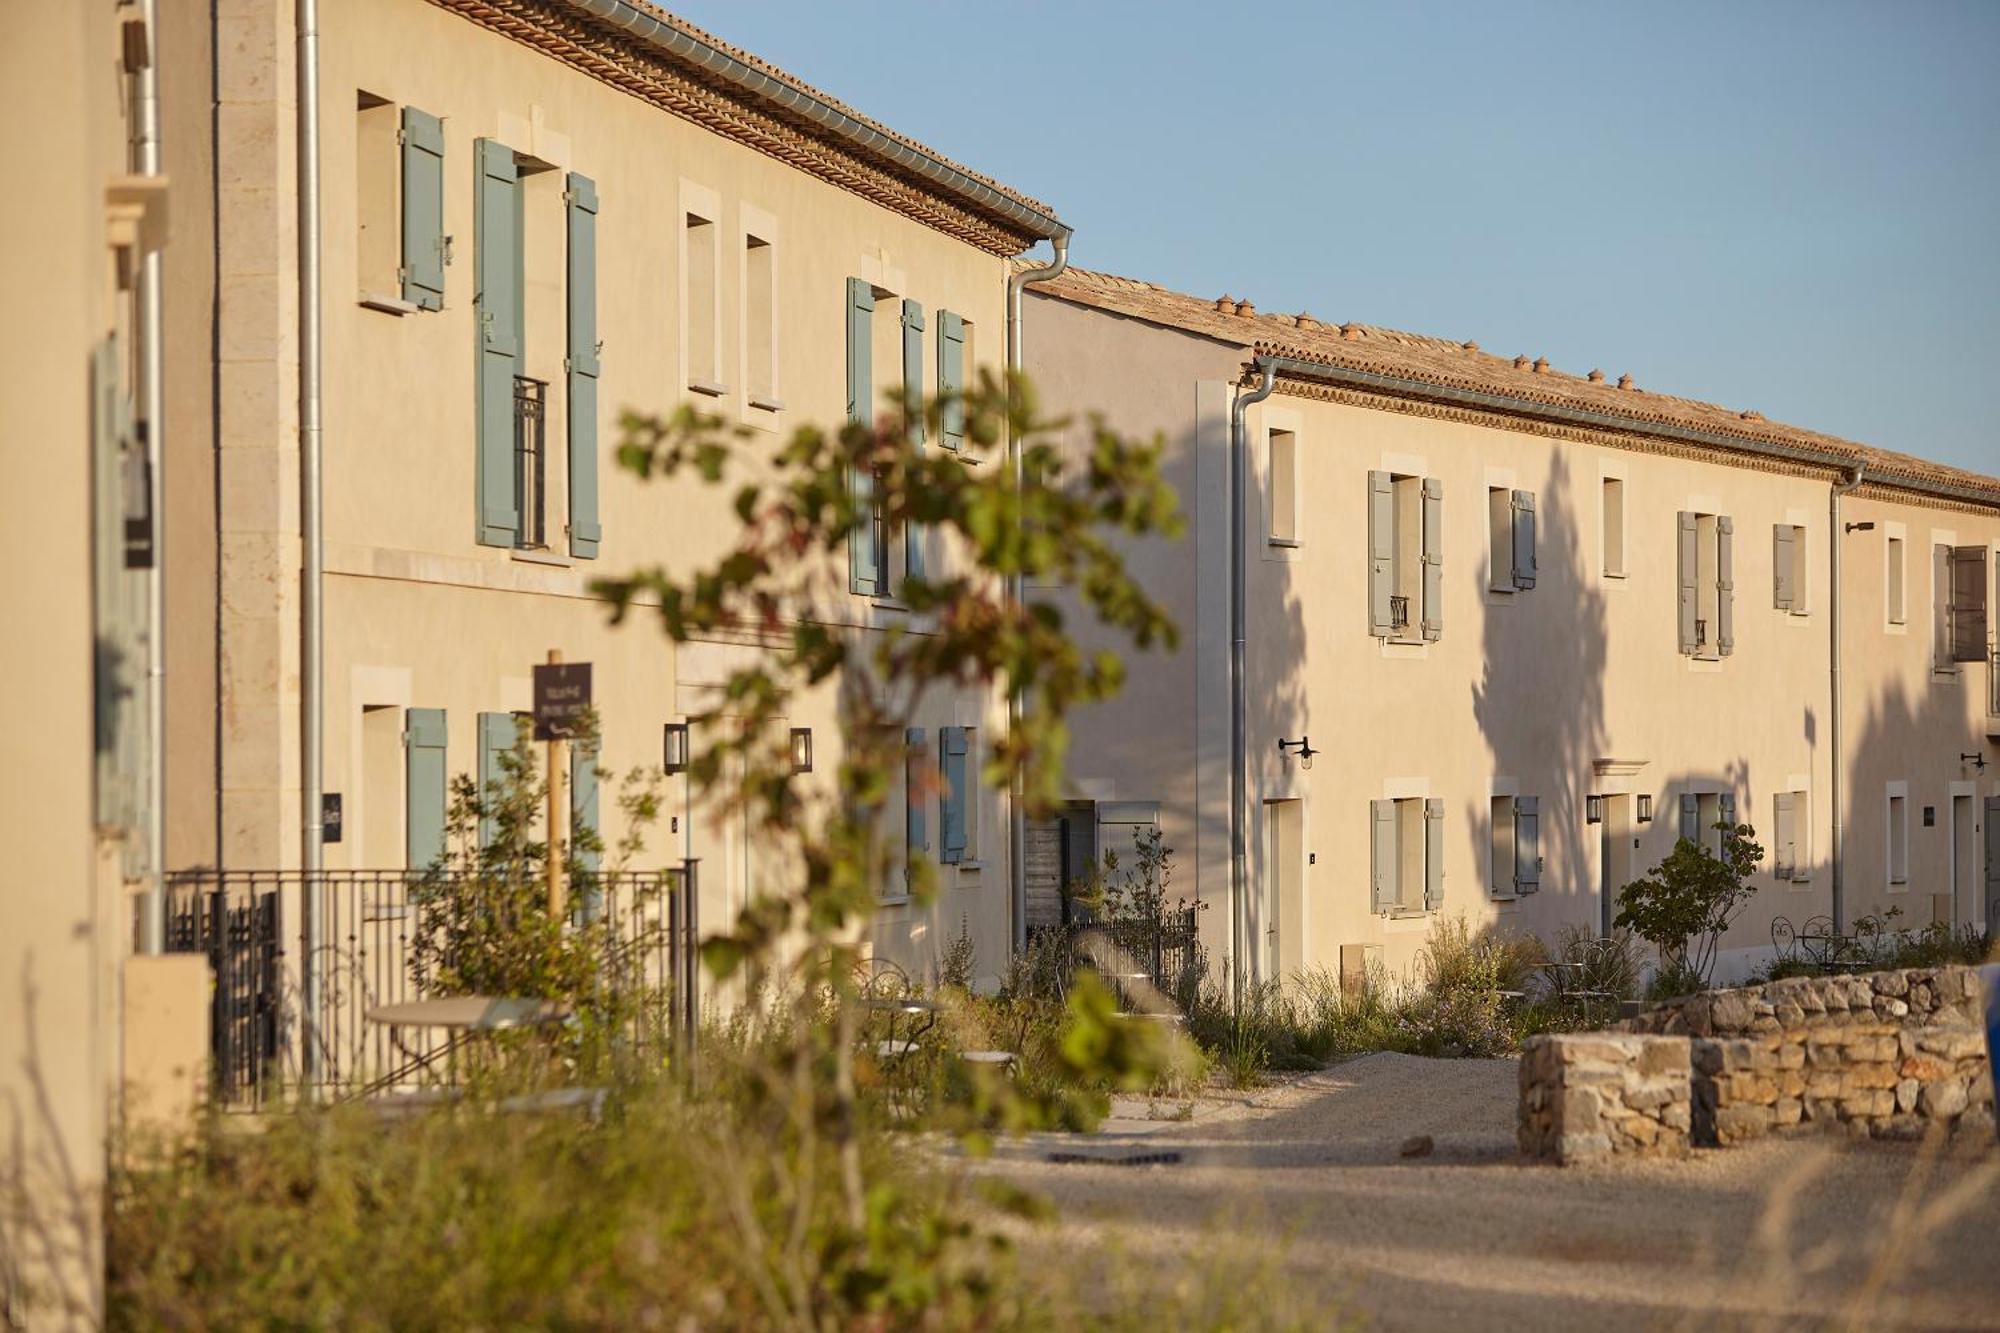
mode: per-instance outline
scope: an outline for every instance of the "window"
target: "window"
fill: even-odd
[[[1886,543],[1886,573],[1885,602],[1887,624],[1899,626],[1907,623],[1906,597],[1906,542],[1902,536],[1888,536]]]
[[[443,126],[438,118],[411,106],[399,108],[373,93],[358,91],[355,146],[356,268],[358,294],[362,304],[392,313],[442,309],[448,239],[443,233]]]
[[[1443,588],[1441,556],[1442,528],[1442,484],[1436,479],[1378,471],[1369,472],[1369,614],[1371,635],[1395,642],[1413,643],[1439,640],[1442,633]]]
[[[940,442],[942,448],[952,451],[962,451],[964,442],[964,408],[961,396],[967,388],[967,367],[971,362],[974,326],[955,312],[943,309],[938,314],[938,337],[936,371],[937,395],[941,403]]]
[[[1720,855],[1722,834],[1717,825],[1723,823],[1734,824],[1736,820],[1736,803],[1734,794],[1727,792],[1684,792],[1680,799],[1680,838],[1695,843],[1715,855]]]
[[[1943,629],[1939,663],[1955,669],[1958,663],[1983,661],[1986,656],[1987,620],[1987,547],[1978,545],[1938,547],[1945,566],[1944,592],[1945,604],[1941,617]]]
[[[977,731],[969,727],[947,727],[940,730],[939,762],[940,858],[944,864],[964,864],[977,861],[979,856],[979,808]]]
[[[1893,783],[1888,789],[1886,815],[1887,878],[1890,887],[1907,886],[1909,833],[1907,787],[1902,783]]]
[[[357,271],[359,294],[362,299],[388,300],[396,295],[401,256],[398,216],[397,108],[385,99],[364,91],[357,93],[356,151]]]
[[[1733,652],[1733,520],[1728,516],[1682,511],[1678,516],[1677,556],[1679,640],[1681,653],[1703,660],[1716,660]]]
[[[519,507],[519,527],[515,544],[520,550],[541,550],[546,548],[546,499],[548,475],[545,418],[547,383],[523,376],[514,378],[514,448],[515,490]]]
[[[1443,832],[1444,801],[1436,799],[1408,798],[1371,801],[1372,910],[1383,915],[1441,910],[1444,900]]]
[[[744,279],[745,380],[750,406],[774,411],[780,409],[776,368],[777,311],[776,306],[775,253],[772,243],[754,235],[745,234]]]
[[[1299,539],[1298,459],[1296,432],[1289,430],[1273,429],[1268,432],[1268,451],[1267,466],[1269,505],[1268,520],[1268,537],[1270,544],[1278,546],[1296,546]]]
[[[1539,847],[1538,797],[1494,796],[1491,802],[1492,857],[1491,862],[1491,891],[1494,897],[1506,898],[1533,893],[1539,890],[1543,860]]]
[[[1489,590],[1508,593],[1534,588],[1536,576],[1536,534],[1535,501],[1533,492],[1488,486],[1489,549]]]
[[[1624,482],[1622,478],[1606,477],[1601,480],[1600,511],[1602,549],[1602,571],[1607,577],[1623,578],[1626,572],[1625,528],[1626,524]]]
[[[1778,610],[1801,616],[1807,614],[1809,604],[1807,586],[1808,548],[1805,529],[1802,525],[1774,524],[1773,561],[1774,607]]]
[[[689,391],[718,397],[727,391],[722,382],[719,355],[719,296],[717,230],[714,220],[691,212],[684,215],[684,292],[683,335]]]
[[[1802,884],[1810,879],[1811,867],[1809,798],[1805,790],[1776,793],[1774,797],[1771,844],[1773,873],[1775,878]]]

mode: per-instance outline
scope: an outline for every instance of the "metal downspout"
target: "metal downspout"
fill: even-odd
[[[1067,269],[1071,230],[1065,229],[1052,238],[1053,260],[1049,265],[1010,273],[1006,286],[1007,368],[1010,379],[1021,372],[1023,363],[1022,292],[1027,285],[1054,279]],[[1009,868],[1010,914],[1014,952],[1019,953],[1026,946],[1025,818],[1023,780],[1018,770],[1011,783],[1009,807]],[[1023,489],[1024,473],[1020,439],[1010,430],[1008,467],[1017,494]],[[1023,716],[1024,700],[1021,691],[1010,683],[1008,706],[1010,735],[1017,733]],[[1017,608],[1024,604],[1024,581],[1018,572],[1008,577],[1008,601]]]
[[[1829,499],[1830,593],[1829,631],[1830,653],[1831,821],[1830,858],[1831,910],[1836,933],[1845,929],[1843,866],[1843,779],[1841,669],[1842,647],[1842,549],[1844,537],[1841,514],[1841,498],[1858,487],[1862,481],[1865,465],[1855,465],[1848,480],[1831,486]]]
[[[319,102],[317,0],[295,0],[299,265],[299,363],[301,550],[301,871],[301,1066],[308,1097],[313,1096],[319,1078],[318,1025],[321,982],[317,967],[323,927],[317,873],[322,867],[323,623],[321,254],[319,148]]]
[[[1263,377],[1257,389],[1238,393],[1232,403],[1229,476],[1230,608],[1231,657],[1230,666],[1231,744],[1230,778],[1231,890],[1231,949],[1232,1003],[1240,1013],[1248,950],[1247,883],[1247,720],[1246,640],[1247,636],[1246,501],[1248,478],[1247,408],[1268,398],[1275,388],[1278,368],[1270,358],[1258,358],[1254,364]]]
[[[145,954],[161,954],[165,947],[164,842],[165,818],[165,704],[164,483],[163,448],[164,433],[162,323],[162,255],[156,248],[145,255],[140,277],[140,399],[145,431],[151,562],[146,581],[148,784],[145,819],[146,885],[142,908],[139,951]],[[161,173],[158,67],[160,52],[157,0],[142,0],[141,12],[148,45],[147,59],[137,78],[134,168],[138,175],[157,178]]]

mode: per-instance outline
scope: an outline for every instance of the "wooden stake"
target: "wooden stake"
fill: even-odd
[[[564,864],[562,845],[567,742],[551,738],[547,743],[548,772],[546,825],[547,837],[546,864],[548,908],[552,921],[561,922],[565,899]],[[548,665],[560,665],[563,659],[561,651],[552,649],[547,654]]]

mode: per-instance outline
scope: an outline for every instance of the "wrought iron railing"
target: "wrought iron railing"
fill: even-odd
[[[1409,615],[1410,598],[1406,595],[1391,595],[1390,600],[1390,621],[1392,630],[1403,630],[1408,628],[1410,622]]]
[[[2000,647],[1996,647],[1989,653],[1988,714],[1990,718],[2000,718]]]
[[[215,975],[211,1019],[212,1078],[218,1102],[232,1106],[261,1106],[283,1087],[308,1082],[339,1094],[428,1053],[433,1036],[370,1021],[370,1012],[382,1006],[441,996],[436,984],[425,985],[418,963],[425,895],[463,888],[465,883],[422,872],[346,870],[316,872],[194,870],[169,875],[167,950],[207,954]],[[618,1039],[639,1046],[692,1043],[699,1019],[697,948],[700,926],[695,862],[671,870],[580,875],[571,886],[571,932],[597,934],[598,984],[619,1024]],[[297,923],[306,893],[317,894],[322,940],[310,960],[317,1003],[306,1013]]]
[[[514,434],[516,477],[516,493],[520,503],[520,524],[516,545],[528,549],[540,549],[546,546],[546,479],[547,475],[545,414],[547,386],[545,382],[517,376],[514,381]]]

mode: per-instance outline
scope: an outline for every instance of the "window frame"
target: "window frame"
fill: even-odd
[[[1885,532],[1884,553],[1884,625],[1891,632],[1906,632],[1908,623],[1907,587],[1908,577],[1908,537],[1901,524],[1888,524]]]
[[[1910,802],[1906,780],[1887,783],[1885,790],[1885,891],[1892,894],[1909,892]]]
[[[680,326],[680,381],[686,392],[719,398],[729,393],[724,373],[722,327],[722,211],[718,192],[685,179],[680,184],[677,226]],[[708,365],[697,365],[697,347],[706,348]],[[696,328],[706,330],[697,343]]]
[[[1626,501],[1626,478],[1621,475],[1601,474],[1600,478],[1599,499],[1600,572],[1603,578],[1621,580],[1628,578],[1628,517]]]
[[[1297,428],[1289,425],[1269,425],[1265,430],[1266,518],[1266,541],[1270,547],[1293,549],[1302,546],[1300,453]],[[1285,465],[1281,471],[1280,462],[1282,455]]]

